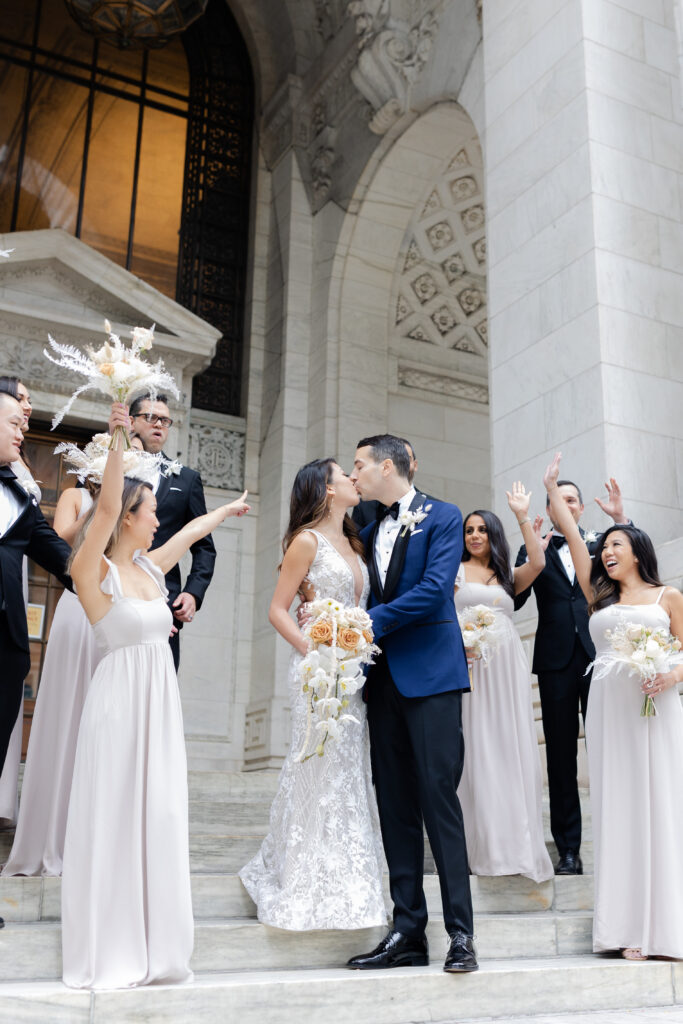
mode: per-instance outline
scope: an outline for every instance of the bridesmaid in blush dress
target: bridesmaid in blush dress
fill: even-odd
[[[625,666],[612,660],[608,631],[621,624],[660,628],[683,641],[683,594],[660,583],[654,547],[646,533],[629,524],[613,526],[602,535],[592,560],[557,486],[561,456],[556,455],[544,477],[553,518],[567,539],[579,582],[589,603],[590,630],[597,654],[586,718],[586,738],[590,779],[595,861],[594,875],[595,895],[593,943],[594,951],[620,950],[626,960],[644,960],[651,956],[683,959],[683,873],[680,866],[683,847],[683,711],[677,687],[683,680],[683,665],[678,665],[644,683]],[[658,714],[652,718],[640,716],[644,693],[653,696]]]
[[[193,520],[160,547],[149,553],[157,525],[155,497],[150,484],[124,476],[122,447],[129,420],[126,407],[114,405],[110,422],[116,440],[108,455],[99,497],[86,533],[75,546],[71,571],[79,598],[92,625],[102,655],[87,693],[79,732],[65,838],[62,893],[62,942],[64,983],[75,988],[116,988],[158,983],[178,983],[190,980],[193,927],[190,882],[186,762],[181,706],[168,636],[173,619],[166,603],[164,575],[196,541],[216,528],[228,516],[248,512],[244,497]]]
[[[61,875],[65,828],[79,724],[87,690],[99,658],[93,630],[75,594],[65,590],[55,609],[35,707],[22,787],[22,796],[14,842],[2,875]],[[84,518],[93,506],[93,495],[87,487],[67,489],[60,497],[54,517],[54,529],[68,544],[73,544]]]
[[[470,513],[464,521],[464,555],[456,580],[455,604],[458,612],[469,606],[483,604],[495,614],[496,647],[486,668],[479,660],[472,660],[473,692],[464,698],[462,712],[466,755],[458,794],[462,807],[470,871],[475,875],[495,876],[519,874],[541,883],[555,874],[544,840],[542,817],[542,777],[531,696],[531,679],[528,661],[513,622],[514,595],[528,588],[545,565],[544,544],[540,537],[541,517],[532,524],[528,514],[531,494],[517,481],[507,495],[510,508],[517,518],[529,555],[529,562],[511,570],[510,550],[499,517],[485,509]]]

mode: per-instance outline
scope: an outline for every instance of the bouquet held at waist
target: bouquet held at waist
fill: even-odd
[[[593,679],[603,678],[615,665],[625,665],[631,675],[637,676],[640,682],[652,682],[658,674],[670,671],[673,666],[682,662],[681,642],[670,634],[669,629],[662,627],[655,628],[635,623],[624,622],[618,625],[612,630],[605,630],[605,638],[609,641],[611,650],[597,658],[588,669],[593,668]],[[647,693],[642,702],[641,717],[651,717],[657,714],[654,698]]]

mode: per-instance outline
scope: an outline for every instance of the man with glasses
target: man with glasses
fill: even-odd
[[[183,466],[179,473],[168,477],[158,474],[153,486],[157,501],[156,513],[159,523],[152,547],[159,547],[191,520],[207,512],[202,482],[199,473]],[[174,617],[174,625],[179,631],[185,622],[191,622],[201,606],[206,591],[212,578],[216,556],[215,547],[210,535],[191,546],[192,561],[191,568],[183,588],[179,564],[174,566],[164,579],[169,592],[169,604]],[[145,451],[156,453],[162,451],[173,422],[169,412],[166,395],[158,395],[153,402],[150,395],[144,395],[134,400],[129,409],[133,432],[140,440]],[[170,640],[176,671],[179,664],[179,633],[175,633]]]

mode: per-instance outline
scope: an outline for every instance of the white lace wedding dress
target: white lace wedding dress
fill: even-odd
[[[291,703],[292,737],[291,747],[280,774],[279,787],[271,808],[269,832],[256,856],[240,872],[240,878],[256,904],[259,920],[269,925],[287,930],[356,929],[386,924],[387,918],[382,891],[383,859],[375,797],[372,785],[366,712],[360,691],[351,697],[348,711],[361,721],[359,726],[349,722],[340,742],[328,741],[323,757],[314,756],[302,764],[293,760],[303,744],[306,730],[306,707],[297,670],[302,657],[294,650],[290,661],[288,681]],[[321,533],[314,531],[319,547],[307,577],[318,598],[330,596],[346,606],[365,605],[369,591],[368,571],[359,558],[363,576],[363,590],[359,603],[355,598],[354,575],[349,564]]]

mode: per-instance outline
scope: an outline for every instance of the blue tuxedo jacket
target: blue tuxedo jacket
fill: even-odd
[[[368,611],[373,623],[375,638],[386,656],[391,674],[397,688],[405,697],[423,697],[448,691],[470,689],[465,651],[454,605],[454,582],[461,560],[463,545],[462,517],[457,506],[428,497],[418,491],[410,506],[413,511],[423,504],[432,504],[427,517],[411,531],[397,537],[383,587],[375,559],[375,540],[378,523],[369,524],[361,533],[365,548],[371,584]],[[368,684],[371,693],[373,666],[368,670]]]

